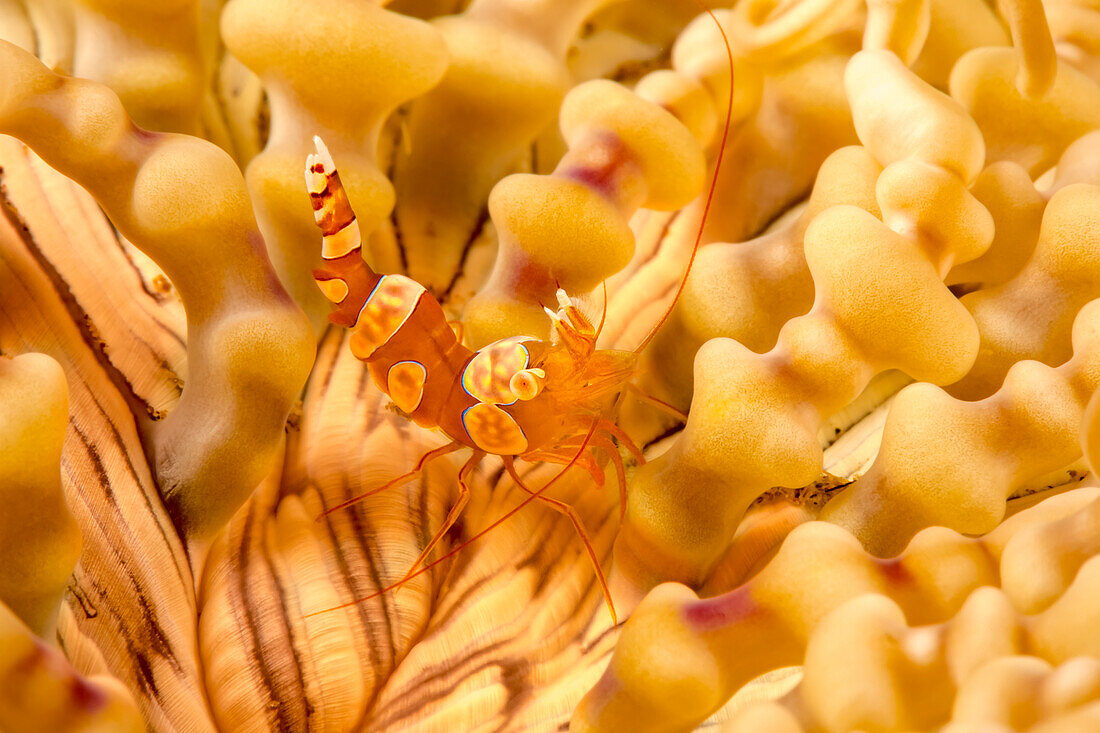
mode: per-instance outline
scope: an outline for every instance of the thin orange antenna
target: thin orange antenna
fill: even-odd
[[[599,428],[605,431],[618,440],[623,444],[639,463],[644,465],[646,460],[641,450],[634,442],[627,433],[612,422],[601,417],[597,423]]]
[[[315,518],[317,522],[336,512],[347,508],[369,497],[412,480],[420,473],[428,462],[442,456],[467,447],[456,441],[433,449],[422,455],[412,469],[382,485],[351,498],[325,510]]]
[[[529,504],[537,499],[563,476],[568,469],[575,465],[583,454],[596,431],[598,420],[594,420],[584,441],[571,461],[556,475],[542,487],[530,494],[519,504],[481,531],[455,547],[438,559],[425,565],[414,573],[384,588],[373,593],[333,607],[305,614],[302,618],[309,618],[337,610],[352,607],[394,590],[452,557],[502,524]]]
[[[582,521],[573,508],[564,502],[546,496],[538,496],[538,500],[546,504],[569,519],[574,526],[574,530],[584,545],[590,561],[602,590],[605,602],[614,625],[618,624],[617,615],[611,593],[594,548]],[[529,494],[535,495],[534,491],[527,486],[515,470],[514,461],[511,456],[503,456],[503,461],[508,474],[519,487]]]
[[[724,125],[713,174],[706,199],[703,213],[689,259],[672,301],[659,320],[643,340],[633,351],[638,354],[649,344],[666,321],[684,291],[688,277],[699,249],[704,229],[712,203],[724,154],[732,118],[734,71],[734,59],[728,38],[719,21],[711,10],[704,7],[703,9],[712,19],[720,32],[727,52],[731,84]]]
[[[593,438],[593,445],[598,449],[602,449],[608,456],[616,472],[620,502],[620,521],[625,517],[627,505],[627,493],[625,471],[625,467],[621,456],[616,446],[612,440],[599,436]]]
[[[595,334],[595,340],[598,342],[605,324],[608,310],[608,297],[606,284],[606,280],[601,282],[603,297],[603,304],[601,318]]]

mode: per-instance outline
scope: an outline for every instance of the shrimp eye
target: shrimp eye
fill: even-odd
[[[533,399],[541,392],[545,379],[545,372],[541,369],[525,369],[517,372],[512,376],[509,386],[513,394],[520,400],[529,400]]]

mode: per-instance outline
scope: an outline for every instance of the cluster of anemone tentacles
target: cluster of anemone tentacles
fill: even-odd
[[[693,0],[0,0],[0,288],[0,730],[689,730],[709,719],[731,731],[978,730],[1090,731],[1100,726],[1100,500],[1089,473],[1100,456],[1100,186],[1100,12],[1085,0],[741,0],[734,4]],[[636,385],[605,412],[647,455],[626,461],[627,508],[621,518],[612,465],[567,468],[551,494],[574,507],[605,570],[622,624],[613,627],[586,552],[569,520],[530,500],[492,459],[473,476],[471,501],[422,574],[392,592],[456,501],[456,461],[435,460],[418,479],[328,512],[403,473],[442,438],[410,423],[372,382],[313,280],[322,244],[302,175],[318,134],[336,159],[373,269],[408,274],[437,298],[473,349],[513,335],[547,338],[557,288],[590,301],[602,348],[632,349],[673,309],[641,356]],[[520,472],[531,487],[558,478],[561,467],[529,463]],[[677,288],[699,232],[702,242],[681,294]]]

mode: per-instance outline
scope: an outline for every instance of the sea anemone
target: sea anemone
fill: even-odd
[[[689,730],[710,719],[732,731],[1083,730],[1100,725],[1100,497],[1089,474],[1100,454],[1100,168],[1100,11],[1077,0],[852,0],[740,1],[731,8],[700,0],[255,0],[29,1],[7,3],[0,20],[0,114],[0,242],[0,636],[0,728],[7,730]],[[322,244],[302,175],[319,135],[332,150],[373,269],[407,274],[437,300],[471,349],[517,335],[548,339],[561,288],[600,326],[600,349],[640,350],[629,389],[585,404],[620,436],[570,435],[576,459],[520,463],[521,486],[492,455],[470,477],[470,501],[419,573],[400,583],[459,498],[458,460],[436,459],[412,480],[351,502],[405,473],[442,439],[410,421],[352,353],[355,335],[328,320],[330,304],[313,279]],[[571,516],[526,493],[542,486]]]

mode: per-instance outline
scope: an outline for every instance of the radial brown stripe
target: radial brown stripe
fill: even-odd
[[[123,240],[112,227],[113,238],[120,252],[125,259],[145,294],[158,303],[163,303],[175,300],[176,296],[171,295],[171,290],[164,291],[150,286],[141,270],[126,247]],[[165,329],[170,331],[181,345],[185,346],[185,342],[181,335],[170,329]]]
[[[635,269],[639,269],[644,266],[653,262],[658,256],[663,248],[663,244],[667,238],[672,226],[679,218],[683,210],[675,211],[668,215],[657,237],[657,246],[653,248],[646,258],[639,263]]]
[[[463,273],[467,260],[475,242],[480,238],[489,220],[488,206],[482,206],[476,221],[463,245],[455,271],[447,285],[437,299],[442,304],[446,302]]]
[[[67,591],[72,597],[80,608],[81,613],[85,619],[91,619],[96,618],[98,614],[98,610],[75,580],[71,580],[67,587]],[[59,635],[56,640],[64,651],[66,645],[63,637]]]
[[[357,399],[362,400],[365,396],[368,388],[373,382],[368,369],[364,367],[360,374],[357,385],[355,395]]]
[[[66,211],[73,210],[80,216],[89,231],[97,227],[107,234],[127,264],[142,291],[159,305],[176,299],[168,293],[150,288],[132,256],[125,246],[118,232],[95,203],[89,198],[86,206],[77,205],[67,208]],[[183,334],[160,320],[164,314],[161,308],[148,308],[146,303],[136,300],[142,307],[142,311],[149,315],[151,322],[158,326],[182,348],[187,347]],[[51,211],[56,211],[53,198],[46,195],[43,187],[39,184],[38,189],[43,192],[42,199]],[[82,189],[78,189],[83,195],[88,196]],[[77,186],[67,181],[72,186]]]
[[[454,621],[466,611],[465,604],[474,600],[483,586],[494,579],[490,576],[484,576],[472,582],[469,587],[463,587],[455,598],[453,589],[448,595],[446,611],[437,610],[433,615],[433,625],[437,627],[443,627]],[[528,544],[526,552],[516,556],[513,560],[514,564],[507,569],[516,572],[528,567],[539,568],[535,558],[543,554],[542,542],[533,541]],[[532,595],[532,602],[537,596],[537,589],[543,585],[540,581]],[[555,518],[550,518],[548,522],[552,525],[557,523]],[[532,537],[546,537],[532,532]],[[547,521],[543,519],[540,523]]]
[[[376,536],[374,527],[360,505],[351,509],[348,519],[353,528],[353,536],[359,548],[366,570],[370,577],[373,588],[361,588],[354,582],[354,598],[359,598],[385,587],[385,582],[379,569],[380,561],[379,549],[371,539]],[[385,627],[385,639],[375,639],[378,643],[371,647],[380,651],[384,648],[389,648],[389,659],[384,662],[380,661],[378,680],[384,680],[388,672],[392,671],[394,660],[397,655],[397,639],[392,620],[397,608],[391,608],[391,600],[387,594],[383,594],[377,599],[382,611],[381,617]],[[342,486],[350,497],[351,492],[346,473],[342,478]],[[366,627],[369,633],[373,632],[376,625],[368,621]],[[367,616],[367,610],[364,603],[357,604]],[[372,692],[371,699],[378,693],[379,686]]]
[[[682,432],[685,427],[685,423],[679,423],[669,428],[645,443],[641,447],[644,451],[665,439]]]
[[[232,565],[232,571],[237,581],[235,592],[230,600],[231,604],[237,606],[244,615],[244,628],[250,653],[248,657],[271,701],[276,704],[274,710],[268,709],[274,716],[275,729],[281,733],[290,733],[293,729],[290,724],[283,716],[283,709],[277,689],[276,682],[264,659],[263,647],[258,628],[258,611],[250,601],[249,584],[245,569],[249,567],[249,557],[252,540],[253,526],[256,521],[255,515],[255,504],[251,501],[240,531],[240,540],[236,544],[237,548]],[[230,583],[227,590],[234,587]]]
[[[435,533],[429,533],[429,490],[425,481],[417,482],[418,489],[416,495],[416,517],[415,530],[420,548],[427,547]],[[462,528],[461,519],[455,523],[455,527]]]
[[[192,581],[177,583],[160,568],[154,583],[147,582],[149,566],[133,562],[131,551],[163,553],[178,566],[183,552],[175,536],[157,538],[156,530],[144,524],[164,513],[150,509],[151,484],[137,477],[131,445],[141,454],[136,434],[124,439],[117,428],[120,421],[131,426],[135,417],[122,398],[112,394],[116,387],[80,332],[9,217],[3,218],[7,241],[12,245],[0,251],[7,297],[19,305],[17,324],[7,312],[3,335],[19,350],[46,350],[61,362],[69,379],[72,433],[67,436],[62,468],[68,476],[67,490],[79,497],[73,509],[85,535],[85,556],[99,558],[89,567],[79,563],[74,577],[83,585],[70,596],[70,605],[80,607],[60,631],[86,637],[99,647],[116,675],[134,678],[134,693],[149,719],[175,725],[185,719],[197,730],[208,730],[206,711],[199,694],[197,675],[190,663],[181,677],[183,664],[177,650],[186,658],[188,629],[194,617],[179,619],[166,615],[167,628],[147,611],[163,611],[175,604],[193,608]],[[133,596],[140,594],[148,602],[144,618],[139,607],[125,614]],[[122,522],[121,501],[133,524]],[[140,694],[155,687],[163,698]],[[169,650],[166,654],[145,652],[149,649]],[[141,537],[144,545],[133,544],[133,537]],[[142,496],[133,504],[135,490]],[[180,639],[180,646],[173,646],[172,639]]]
[[[438,627],[444,627],[456,619],[464,610],[463,606],[475,599],[478,594],[489,582],[495,579],[491,576],[486,575],[475,580],[462,590],[457,597],[453,597],[453,591],[447,595],[447,611],[436,610],[432,615],[433,623]]]
[[[324,525],[330,541],[333,555],[339,568],[346,589],[353,599],[362,597],[381,587],[376,571],[369,563],[364,563],[375,585],[372,589],[360,588],[344,553],[339,550],[341,544],[336,531],[331,522],[326,518]],[[355,607],[360,623],[360,627],[370,639],[366,645],[369,665],[379,683],[383,682],[391,668],[390,664],[384,663],[380,656],[382,647],[374,637],[372,620],[366,603],[357,603]],[[368,707],[382,684],[378,683],[367,701]],[[392,640],[392,631],[389,627],[390,623],[386,613],[387,634]],[[354,529],[358,532],[362,529],[357,525]],[[360,550],[365,553],[365,548]],[[321,493],[317,491],[319,498]]]
[[[4,170],[0,167],[0,206],[9,222],[22,240],[27,251],[50,282],[54,291],[69,314],[72,321],[111,381],[119,391],[141,407],[142,411],[150,414],[158,411],[138,393],[124,373],[115,366],[108,355],[106,345],[99,337],[90,316],[80,305],[68,284],[38,246],[28,226],[16,209],[3,182]]]
[[[267,615],[269,619],[273,617],[281,621],[279,630],[285,639],[293,660],[292,668],[295,674],[296,686],[290,691],[292,700],[296,699],[301,702],[303,716],[302,725],[297,728],[304,731],[309,728],[314,706],[308,695],[301,658],[295,639],[294,630],[289,620],[291,609],[287,603],[286,591],[270,552],[266,536],[261,536],[258,543],[264,566],[270,575],[278,601],[279,613]],[[264,535],[270,523],[274,522],[274,514],[268,514],[263,521]],[[289,692],[283,688],[280,692]]]
[[[99,600],[97,606],[102,612],[97,615],[102,626],[111,626],[114,638],[122,640],[127,662],[136,662],[136,666],[130,664],[122,671],[128,674],[119,674],[120,670],[116,668],[111,671],[121,679],[132,682],[131,688],[136,687],[144,693],[143,698],[149,700],[157,700],[155,693],[158,689],[152,665],[143,649],[136,646],[123,618],[112,603],[107,589],[96,581],[92,576],[88,575],[84,580],[92,594]]]
[[[323,399],[323,395],[327,392],[337,363],[337,356],[343,344],[343,333],[347,330],[342,328],[337,330],[332,324],[328,324],[325,329],[320,340],[315,365],[305,388],[307,399],[312,395],[315,381],[320,380],[316,388],[318,390],[316,399]]]
[[[172,648],[172,644],[164,634],[156,614],[145,595],[143,585],[132,571],[120,545],[113,542],[107,542],[107,551],[112,553],[123,576],[132,592],[122,592],[127,601],[136,598],[141,610],[141,623],[138,627],[148,633],[155,649],[160,656],[164,657],[176,672],[182,672],[182,667]],[[98,449],[79,428],[74,425],[74,429],[80,438],[96,473],[100,477],[102,486],[110,487],[111,481],[99,453]],[[132,535],[133,531],[123,520],[116,506],[116,512],[119,522],[108,526],[96,515],[97,522],[102,526],[126,527]],[[114,506],[114,489],[106,489],[106,496]],[[151,679],[149,683],[155,687]]]
[[[193,586],[194,582],[189,564],[185,569],[179,562],[180,557],[186,555],[186,550],[168,519],[167,514],[159,503],[154,504],[150,494],[155,492],[139,474],[121,434],[98,397],[89,390],[89,395],[93,403],[102,416],[105,425],[125,462],[126,471],[139,489],[140,496],[154,523],[166,547],[172,548],[179,547],[180,553],[172,552],[177,575],[182,587],[189,588]],[[81,438],[88,444],[90,440],[82,433]],[[73,429],[78,429],[74,422]]]
[[[379,571],[378,549],[371,544],[375,529],[360,507],[354,507],[323,521],[349,599],[364,596],[382,587],[384,582]],[[322,383],[314,385],[307,396],[310,420],[303,424],[304,431],[323,429],[314,422],[326,414],[328,401],[346,398],[346,387],[365,388],[369,375],[364,365],[350,356],[345,347],[346,331],[332,331],[334,338],[324,344],[321,359],[325,377]],[[360,621],[360,634],[369,637],[365,645],[369,664],[377,683],[372,693],[372,698],[381,687],[393,666],[397,632],[391,623],[395,613],[387,596],[379,600],[358,605],[357,611]],[[367,392],[365,397],[359,397],[349,413],[344,429],[351,442],[347,447],[348,462],[339,476],[341,497],[349,498],[357,492],[349,483],[348,470],[358,471],[358,465],[352,457],[362,455],[362,443],[386,414],[384,410],[373,409],[378,393]],[[334,504],[334,497],[325,495],[314,483],[298,486],[287,486],[287,490],[302,494],[305,485],[312,485],[319,507]],[[338,368],[344,373],[336,391],[332,380]],[[358,377],[359,386],[346,384],[351,373]],[[304,455],[303,469],[308,475],[309,457]],[[358,424],[360,414],[369,422],[363,425]],[[381,624],[377,617],[379,605],[382,611]]]
[[[112,483],[95,446],[75,421],[70,420],[70,425],[82,443],[88,456],[91,460],[93,469],[97,479],[99,487],[102,488],[105,497],[110,504],[115,505],[114,492]],[[63,452],[62,463],[67,463]]]
[[[540,596],[547,592],[549,579],[560,571],[560,566],[579,561],[587,562],[587,554],[582,550],[571,556],[578,559],[566,562],[564,556],[555,555],[556,561],[548,563],[539,560],[550,551],[548,542],[532,542],[527,546],[530,550],[518,558],[513,567],[517,571],[527,568],[535,569],[538,579],[532,591],[532,603],[537,603]],[[486,577],[477,580],[469,587],[463,587],[457,598],[449,596],[446,611],[437,611],[433,616],[433,626],[442,627],[453,621],[462,612],[464,604],[476,596],[482,585],[492,578]],[[566,532],[575,537],[572,525],[567,518],[546,507],[547,511],[539,520],[531,535],[548,538],[555,533]],[[598,595],[598,583],[594,571],[585,584],[580,596]],[[588,601],[577,605],[562,623],[581,614],[587,616],[593,613]],[[595,528],[588,527],[593,538],[597,536],[611,519],[612,511],[608,510]],[[601,560],[606,562],[611,552],[605,551]]]
[[[390,219],[394,240],[398,250],[401,273],[408,275],[409,271],[409,265],[407,248],[404,242],[402,233],[397,219],[396,208],[390,213]]]
[[[183,357],[182,319],[171,327],[164,321],[165,311],[155,296],[147,300],[138,296],[139,292],[151,292],[129,253],[122,246],[117,232],[87,192],[48,167],[22,145],[10,140],[0,153],[17,157],[12,173],[19,185],[8,191],[9,201],[32,231],[42,230],[44,236],[35,236],[35,242],[42,256],[48,259],[64,280],[69,280],[68,272],[84,267],[85,261],[100,261],[103,257],[122,268],[124,280],[128,274],[136,281],[122,283],[123,288],[134,296],[126,299],[140,312],[142,328],[154,327],[171,339],[176,348],[175,360],[177,364]],[[145,346],[154,361],[168,362],[165,354],[145,342]],[[124,328],[127,335],[137,338],[132,319],[126,319],[125,324],[112,324]],[[26,201],[29,196],[34,198],[28,211],[29,221],[24,217],[17,200]],[[63,240],[59,246],[47,248],[38,243],[52,243],[58,239]],[[68,259],[56,260],[59,253]]]
[[[361,504],[347,509],[346,520],[353,525],[352,535],[359,550],[366,570],[370,576],[373,588],[356,588],[354,598],[360,598],[385,587],[385,582],[379,570],[381,561],[378,549],[371,540],[376,534]],[[381,617],[386,629],[384,640],[378,639],[380,649],[383,641],[391,651],[391,660],[387,666],[392,670],[392,662],[397,650],[395,631],[392,624],[392,619],[395,612],[388,594],[382,594],[376,600],[382,611]],[[341,478],[341,488],[343,497],[348,500],[354,495],[346,473]],[[367,626],[368,632],[372,632],[376,625],[372,623]],[[385,674],[378,679],[385,680]],[[356,604],[362,606],[366,604]]]
[[[529,697],[531,693],[529,681],[529,677],[532,664],[523,657],[508,657],[497,663],[501,670],[502,683],[507,692],[506,701],[502,713],[504,721],[501,725],[502,729],[513,720],[519,710],[521,701]]]
[[[495,661],[491,660],[477,664],[467,672],[463,670],[472,663],[473,657],[464,657],[454,665],[438,665],[424,669],[420,674],[405,684],[405,688],[420,691],[432,691],[425,696],[410,695],[402,699],[400,704],[392,702],[382,711],[382,716],[378,718],[367,716],[373,729],[380,730],[393,723],[401,720],[432,703],[447,699],[466,680],[478,672],[497,665]],[[515,640],[511,638],[488,645],[476,652],[474,656],[495,655]]]
[[[141,699],[163,709],[159,699],[158,673],[148,651],[166,660],[174,676],[187,675],[172,651],[170,642],[162,632],[155,614],[143,598],[143,588],[122,560],[116,555],[116,559],[124,572],[121,578],[114,576],[109,590],[79,565],[74,577],[86,601],[97,610],[90,618],[96,619],[101,635],[104,627],[111,627],[111,637],[123,643],[125,666],[109,665],[112,673],[121,678],[129,678],[143,693]],[[131,606],[126,602],[137,598],[141,607],[140,621],[136,624],[129,621]],[[125,603],[121,611],[113,601],[120,595]],[[120,589],[118,581],[130,587]],[[108,662],[113,655],[107,653]]]
[[[501,669],[500,681],[492,684],[502,685],[506,691],[506,701],[496,713],[505,719],[496,729],[503,730],[521,712],[523,703],[532,697],[528,674],[520,674],[519,669],[528,667],[531,644],[521,618],[514,621],[518,632],[475,651],[461,660],[446,666],[437,665],[408,680],[404,680],[401,689],[411,691],[409,695],[390,700],[383,717],[371,721],[373,728],[382,729],[389,725],[398,724],[405,718],[414,719],[433,704],[444,704],[466,682],[488,669],[496,667]],[[570,644],[566,643],[542,656],[537,660],[548,660],[566,652]],[[512,647],[518,647],[522,656],[518,657],[502,653]],[[599,655],[601,659],[607,657],[611,652],[610,647]],[[431,695],[421,696],[417,692],[432,689]],[[433,624],[438,633],[443,633],[442,628]],[[523,678],[524,684],[520,684],[517,675]]]
[[[443,626],[454,619],[455,615],[461,613],[464,604],[476,595],[477,591],[492,578],[488,576],[477,579],[470,587],[463,587],[456,600],[448,593],[447,611],[441,611],[437,609],[433,615],[433,620],[438,626]],[[541,542],[532,542],[525,545],[525,552],[517,556],[520,560],[514,564],[515,569],[519,570],[533,563],[533,558],[539,554]],[[489,490],[495,492],[503,492],[512,487],[512,483],[503,481],[504,471],[503,466],[496,474],[496,480],[489,480]],[[452,565],[457,569],[462,568],[462,552],[452,560]],[[527,467],[519,473],[522,479],[526,479],[535,469],[531,467]],[[476,552],[477,548],[476,544],[464,549],[464,551]],[[478,540],[490,540],[492,532]],[[555,518],[549,518],[552,526]],[[528,504],[521,512],[530,508]]]
[[[609,626],[603,630],[593,638],[588,640],[587,644],[581,647],[581,653],[584,654],[606,642],[610,642],[608,647],[600,657],[611,655],[615,643],[622,628],[621,624],[618,626]]]

